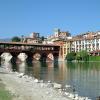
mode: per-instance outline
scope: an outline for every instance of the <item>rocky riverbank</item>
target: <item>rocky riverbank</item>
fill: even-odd
[[[14,97],[13,100],[70,100],[74,99],[79,100],[88,100],[88,98],[86,97],[79,97],[78,94],[74,94],[63,91],[61,84],[53,83],[49,81],[47,82],[43,82],[43,80],[39,80],[34,78],[35,77],[32,77],[28,76],[23,74],[25,73],[11,72],[5,71],[5,69],[1,68],[0,69],[0,78],[5,85],[6,85],[6,89],[10,91],[10,92],[13,96]],[[66,88],[70,87],[66,85]]]

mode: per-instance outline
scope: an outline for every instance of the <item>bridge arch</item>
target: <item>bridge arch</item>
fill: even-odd
[[[53,53],[54,59],[54,61],[58,61],[59,59],[59,54],[57,53]]]
[[[38,61],[40,57],[40,60],[45,61],[49,58],[53,60],[53,58],[57,60],[59,55],[60,50],[60,46],[59,45],[47,44],[43,45],[45,44],[34,44],[28,43],[14,42],[0,42],[0,54],[4,53],[2,52],[7,52],[11,53],[12,57],[13,55],[12,59],[17,60],[17,56],[21,53],[26,53],[28,57],[27,56],[27,61],[29,58],[29,61],[33,61],[34,60],[32,59],[37,57],[33,57],[33,53],[34,54],[36,55],[34,56],[38,56],[38,59],[37,59]],[[36,53],[35,52],[39,53],[40,54],[35,54]]]
[[[47,57],[47,53],[42,53],[41,56],[40,61],[46,61]]]

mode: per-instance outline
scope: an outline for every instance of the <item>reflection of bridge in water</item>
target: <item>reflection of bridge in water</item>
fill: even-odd
[[[47,61],[54,60],[58,60],[60,56],[60,47],[59,45],[47,44],[32,44],[28,43],[14,42],[0,42],[0,55],[5,52],[6,52],[10,53],[13,57],[13,60],[14,58],[15,60],[20,53],[24,53],[29,57],[26,59],[37,60]]]

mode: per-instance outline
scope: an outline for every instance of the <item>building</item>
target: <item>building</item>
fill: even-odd
[[[71,39],[70,40],[70,45],[69,49],[71,49],[68,51],[72,52],[70,51],[78,52],[82,50],[85,50],[91,54],[94,54],[94,52],[98,54],[99,56],[98,52],[100,51],[100,32],[87,32],[87,33],[79,35],[76,36]]]
[[[46,39],[48,39],[48,41],[53,41],[62,40],[63,39],[64,40],[68,38],[69,36],[70,38],[70,34],[67,30],[67,32],[63,32],[59,30],[61,29],[54,29],[54,34],[50,36]]]
[[[25,38],[25,42],[30,43],[42,43],[42,39],[40,38],[39,33],[36,33],[34,32],[30,34],[30,36]]]
[[[68,52],[68,47],[67,47],[70,42],[65,42],[68,41],[70,39],[71,39],[73,38],[69,35],[72,35],[67,31],[68,32],[63,32],[59,30],[61,29],[54,29],[54,34],[48,37],[47,39],[47,43],[51,43],[58,45],[60,45],[60,57],[61,55],[60,59],[61,57],[63,61],[65,59]],[[50,42],[50,41],[51,41],[52,42]]]
[[[25,42],[30,43],[38,43],[49,44],[53,44],[60,45],[60,50],[61,48],[60,53],[61,57],[59,57],[63,59],[63,60],[65,59],[67,54],[71,52],[78,52],[84,50],[85,50],[91,55],[100,55],[100,31],[96,32],[87,32],[83,34],[77,35],[73,37],[70,36],[72,35],[68,32],[63,32],[59,30],[61,29],[54,29],[54,34],[48,37],[48,38],[41,37],[40,38],[39,33],[34,33],[36,32],[31,33],[30,36],[25,38]]]
[[[41,34],[37,33],[34,32],[30,34],[30,38],[35,38],[33,39],[38,38],[39,38],[39,35]]]

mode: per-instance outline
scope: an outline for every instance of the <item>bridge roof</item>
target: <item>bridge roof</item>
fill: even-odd
[[[33,44],[34,43],[28,43],[16,42],[0,42],[0,46],[1,44],[5,45],[3,44],[12,45],[20,45],[18,46],[22,45],[26,46],[24,45],[29,46],[54,46],[59,47],[61,45],[53,44],[41,44],[37,43]]]

